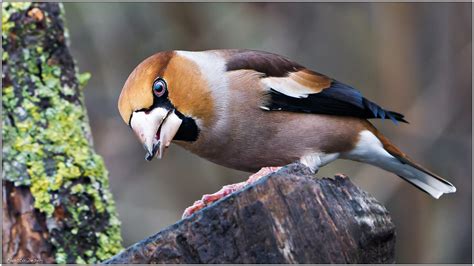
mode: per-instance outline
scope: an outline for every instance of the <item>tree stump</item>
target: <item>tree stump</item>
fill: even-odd
[[[275,173],[269,175],[240,191],[232,194],[218,201],[187,218],[136,244],[110,259],[104,263],[279,263],[394,263],[395,228],[386,209],[372,197],[358,188],[346,177],[338,176],[333,179],[326,178],[317,179],[309,173],[309,169],[299,164],[292,164]]]
[[[68,48],[61,3],[17,3],[2,3],[2,100],[3,170],[2,174],[3,198],[3,231],[2,254],[4,263],[93,263],[107,259],[121,250],[120,226],[108,184],[108,175],[101,157],[94,152],[88,119],[83,100],[82,89],[89,75],[79,74]]]

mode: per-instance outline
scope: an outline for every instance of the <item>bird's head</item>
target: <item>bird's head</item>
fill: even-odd
[[[194,141],[198,138],[199,130],[198,124],[205,124],[212,116],[212,103],[206,81],[202,77],[199,68],[196,64],[172,51],[158,53],[146,59],[137,66],[129,76],[124,85],[118,101],[118,108],[123,119],[131,128],[137,136],[147,152],[145,159],[150,160],[155,156],[162,158],[164,150],[170,145],[172,140]]]

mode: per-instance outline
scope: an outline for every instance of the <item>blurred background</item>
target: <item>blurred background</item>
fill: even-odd
[[[217,191],[224,185],[241,181],[248,177],[250,173],[235,171],[210,163],[176,146],[172,146],[163,160],[149,163],[143,159],[145,152],[131,131],[121,119],[116,107],[117,100],[124,82],[133,68],[145,58],[158,51],[178,49],[185,50],[203,50],[221,48],[243,48],[269,51],[286,56],[310,68],[358,88],[368,98],[388,109],[404,113],[410,123],[397,126],[387,121],[373,121],[377,127],[404,151],[423,165],[454,183],[459,191],[435,200],[392,174],[370,166],[348,161],[338,161],[320,170],[318,176],[332,176],[338,172],[346,173],[358,185],[373,195],[387,207],[397,227],[397,263],[471,263],[471,198],[472,194],[471,157],[472,142],[471,89],[471,3],[293,3],[64,3],[72,50],[80,70],[90,72],[93,76],[85,90],[85,97],[97,152],[103,156],[110,173],[110,185],[116,201],[122,225],[122,234],[126,246],[153,234],[180,219],[183,210],[204,194]]]

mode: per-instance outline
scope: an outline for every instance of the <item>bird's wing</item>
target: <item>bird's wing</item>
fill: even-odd
[[[360,92],[354,88],[330,78],[322,74],[310,70],[279,55],[263,52],[244,50],[234,50],[229,56],[227,60],[227,71],[248,70],[252,70],[261,73],[260,77],[260,81],[264,87],[268,90],[267,100],[261,107],[265,110],[272,111],[276,110],[281,111],[287,111],[334,115],[348,116],[364,118],[388,118],[395,122],[398,121],[407,122],[402,114],[384,109],[375,103],[364,98]]]

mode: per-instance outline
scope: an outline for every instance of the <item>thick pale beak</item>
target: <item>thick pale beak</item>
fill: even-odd
[[[130,126],[138,137],[147,152],[145,159],[151,161],[155,154],[160,160],[163,156],[164,150],[169,147],[181,124],[182,120],[175,114],[174,110],[168,110],[164,108],[158,107],[146,113],[142,111],[138,112],[134,112],[130,122]]]

